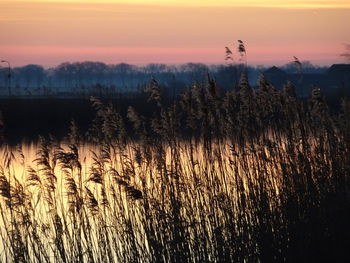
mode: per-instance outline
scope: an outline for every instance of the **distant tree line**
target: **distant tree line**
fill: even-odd
[[[178,65],[154,64],[154,63],[143,66],[133,65],[124,63],[109,65],[99,62],[84,61],[71,63],[66,62],[52,68],[44,68],[43,66],[31,64],[21,67],[12,68],[11,73],[11,87],[14,95],[18,95],[27,96],[67,94],[81,95],[105,95],[121,93],[133,93],[143,89],[144,85],[153,78],[170,92],[177,94],[194,83],[203,83],[206,81],[208,74],[215,79],[220,88],[224,90],[231,89],[238,84],[238,78],[244,69],[248,73],[250,84],[255,85],[260,74],[268,68],[265,66],[244,66],[240,64],[232,64],[210,65],[199,63],[189,63]],[[7,88],[9,84],[8,75],[8,69],[5,67],[0,67],[0,95],[7,95]],[[307,61],[303,63],[303,69],[304,73],[321,73],[327,68],[315,66]],[[287,72],[291,72],[296,71],[293,62],[280,67]]]

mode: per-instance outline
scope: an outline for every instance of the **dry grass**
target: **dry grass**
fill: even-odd
[[[162,104],[160,88],[155,81],[148,90],[158,109],[150,120],[130,108],[127,115],[134,129],[130,132],[124,118],[110,106],[93,99],[96,115],[87,137],[83,136],[74,122],[65,142],[43,139],[33,148],[23,145],[13,149],[3,145],[0,175],[0,209],[1,261],[6,262],[312,262],[320,260],[339,262],[346,258],[349,239],[349,220],[350,110],[348,101],[343,102],[343,112],[336,116],[331,116],[318,90],[314,91],[307,105],[295,98],[293,85],[289,83],[283,91],[276,91],[262,76],[259,89],[252,90],[244,74],[238,90],[221,95],[214,81],[209,78],[207,87],[195,85],[171,106]]]

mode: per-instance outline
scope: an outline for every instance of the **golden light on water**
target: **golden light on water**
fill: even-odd
[[[142,142],[132,141],[125,145],[118,143],[103,143],[99,145],[50,142],[22,144],[16,147],[2,146],[0,154],[0,212],[0,230],[6,238],[4,243],[0,242],[1,260],[9,256],[8,244],[12,241],[13,228],[17,227],[20,240],[25,240],[33,235],[36,239],[31,239],[29,257],[35,258],[38,254],[33,252],[39,246],[46,257],[60,258],[64,255],[71,258],[105,257],[104,244],[110,248],[109,261],[129,261],[134,254],[152,261],[155,248],[164,247],[168,252],[173,242],[186,243],[189,248],[186,258],[201,257],[201,246],[206,246],[208,258],[216,257],[217,248],[212,240],[230,239],[224,235],[229,230],[236,236],[248,234],[240,246],[252,246],[250,252],[260,256],[256,248],[260,241],[253,236],[257,230],[268,219],[278,215],[278,222],[270,227],[286,224],[283,212],[286,194],[297,194],[299,178],[305,179],[298,172],[305,163],[298,164],[297,158],[304,158],[309,162],[314,162],[318,153],[318,140],[311,136],[306,139],[310,155],[302,155],[304,145],[296,139],[292,143],[280,134],[277,139],[274,133],[267,132],[256,142],[236,142],[214,138],[209,145],[201,140],[175,140],[168,143],[158,141],[152,145]],[[310,165],[310,180],[317,182],[317,166]],[[179,228],[185,235],[178,237]],[[81,252],[91,248],[90,254]],[[329,162],[328,157],[324,157],[323,163]],[[324,174],[322,180],[327,179],[328,174]],[[279,230],[271,229],[273,235]],[[289,180],[297,185],[288,185]],[[285,231],[280,234],[283,241]],[[287,158],[294,158],[287,164]],[[294,174],[288,174],[291,168]],[[64,247],[64,253],[58,253]],[[166,257],[166,252],[160,255]]]

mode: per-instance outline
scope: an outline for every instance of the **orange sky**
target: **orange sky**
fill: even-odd
[[[280,0],[260,1],[230,0],[225,1],[201,0],[177,0],[157,1],[137,0],[133,1],[119,0],[84,0],[48,0],[44,1],[28,0],[0,0],[0,59],[10,60],[14,66],[32,63],[53,66],[65,61],[81,61],[86,60],[101,61],[112,64],[121,62],[146,64],[151,62],[172,63],[195,62],[224,63],[224,46],[233,46],[237,39],[242,39],[246,45],[250,64],[283,64],[291,61],[293,56],[297,56],[300,60],[309,60],[316,64],[330,64],[343,61],[339,54],[344,51],[343,43],[350,43],[350,0],[325,1],[309,0],[284,1]]]

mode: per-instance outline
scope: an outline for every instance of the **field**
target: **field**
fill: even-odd
[[[76,122],[72,120],[70,130],[64,138],[42,137],[37,142],[8,145],[5,140],[1,145],[0,188],[0,257],[2,262],[344,262],[348,260],[348,245],[350,241],[350,180],[350,101],[344,98],[339,110],[331,112],[318,88],[314,89],[308,102],[297,99],[292,83],[288,83],[282,91],[276,90],[261,76],[258,89],[251,89],[244,74],[236,90],[220,94],[215,81],[209,78],[207,86],[194,85],[171,103],[163,98],[161,89],[155,81],[148,86],[150,113],[146,115],[130,106],[126,112],[117,111],[113,105],[90,98],[94,117],[87,132],[81,132]]]

